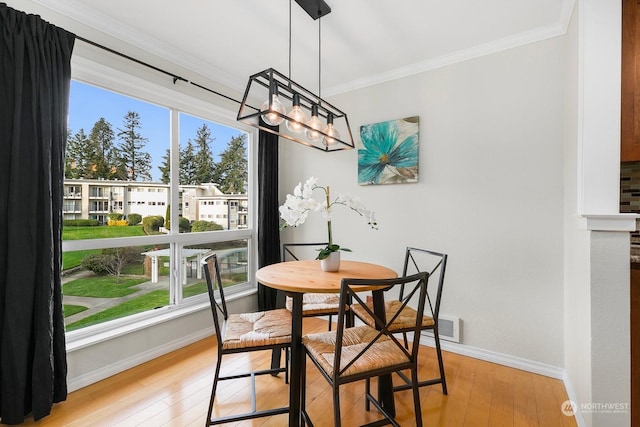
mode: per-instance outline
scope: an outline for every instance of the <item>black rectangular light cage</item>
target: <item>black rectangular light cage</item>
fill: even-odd
[[[270,68],[250,76],[237,116],[237,120],[252,126],[313,148],[328,152],[356,148],[346,113],[340,110],[290,79],[273,68]],[[321,137],[316,140],[308,139],[304,132],[297,133],[289,131],[285,125],[287,120],[292,120],[286,115],[293,108],[293,97],[298,94],[301,108],[310,118],[313,105],[317,105],[318,117],[322,123],[321,129],[315,129],[302,122],[295,122],[299,127],[319,133]],[[284,120],[276,130],[266,126],[261,126],[260,115],[268,114],[276,115]],[[275,86],[279,101],[284,105],[286,113],[271,110],[272,98],[272,91]],[[333,128],[340,133],[338,137],[326,133],[327,119],[333,119]],[[263,107],[259,108],[248,104],[251,100],[258,100]],[[324,143],[331,140],[330,144]]]

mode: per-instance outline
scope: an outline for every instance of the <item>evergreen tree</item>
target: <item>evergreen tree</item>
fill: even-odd
[[[98,178],[109,179],[113,178],[113,168],[118,162],[117,158],[113,158],[114,154],[114,133],[111,124],[101,117],[93,126],[88,137],[88,143],[86,147],[86,161],[84,173],[85,178],[100,179]]]
[[[130,110],[123,118],[123,129],[118,128],[118,136],[121,142],[119,146],[121,165],[126,171],[128,179],[132,181],[143,180],[150,181],[151,177],[150,173],[151,167],[151,158],[150,154],[142,150],[148,141],[148,139],[143,137],[139,131],[141,127],[139,114]]]
[[[216,166],[216,175],[219,175],[218,181],[220,190],[226,193],[245,193],[248,179],[246,151],[246,135],[243,134],[232,138],[229,142],[226,149],[221,153],[219,162]]]
[[[157,168],[160,170],[161,174],[161,180],[164,184],[168,184],[170,181],[170,149],[166,149],[166,153],[165,154],[162,158],[162,164]]]
[[[197,130],[195,141],[196,146],[198,150],[194,157],[195,175],[195,184],[206,183],[212,182],[213,177],[212,176],[214,168],[214,164],[212,152],[209,144],[214,140],[211,137],[211,132],[207,125],[203,123],[202,127]]]
[[[110,165],[111,165],[110,171],[111,175],[111,179],[127,180],[128,178],[127,170],[124,161],[121,157],[117,147],[113,147],[110,151],[108,156]]]
[[[195,164],[194,161],[195,160],[194,147],[191,140],[188,140],[186,146],[180,153],[179,168],[180,166],[179,177],[180,183],[184,185],[191,185],[196,184]]]
[[[81,128],[75,135],[71,136],[71,131],[68,132],[67,143],[65,157],[65,178],[84,178],[88,161],[88,153],[89,141],[88,136],[84,133],[84,129]]]

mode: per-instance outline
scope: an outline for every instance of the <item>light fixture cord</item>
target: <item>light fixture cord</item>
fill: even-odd
[[[318,66],[319,70],[318,75],[318,97],[321,101],[321,22],[322,18],[321,15],[318,19],[318,35],[319,33],[318,40],[318,49],[319,55]],[[320,15],[320,10],[319,13]]]
[[[292,0],[290,0],[289,9],[289,72],[288,77],[290,81],[291,79],[291,63],[292,53],[291,55],[292,47]]]

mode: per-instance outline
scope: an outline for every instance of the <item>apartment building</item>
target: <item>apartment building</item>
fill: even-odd
[[[107,222],[109,213],[119,213],[126,217],[129,213],[137,213],[143,217],[155,215],[165,217],[167,208],[170,202],[170,185],[161,183],[108,180],[80,179],[68,179],[64,181],[63,219],[94,219],[103,223]],[[199,185],[190,185],[180,186],[179,205],[180,214],[191,221],[201,220],[214,222],[221,225],[225,229],[247,228],[248,203],[247,194],[226,194],[220,191],[216,183],[206,183]]]

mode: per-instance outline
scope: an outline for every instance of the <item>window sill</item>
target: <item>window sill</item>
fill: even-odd
[[[103,324],[88,327],[75,331],[70,332],[66,334],[66,349],[67,353],[82,349],[103,342],[137,331],[204,310],[210,310],[210,304],[208,300],[189,305],[163,307],[155,310],[151,313],[142,313],[123,319],[113,321],[113,323],[119,322],[119,324],[111,327],[107,327]],[[230,295],[226,298],[227,302],[233,301],[253,295],[257,293],[257,288],[254,286]]]

